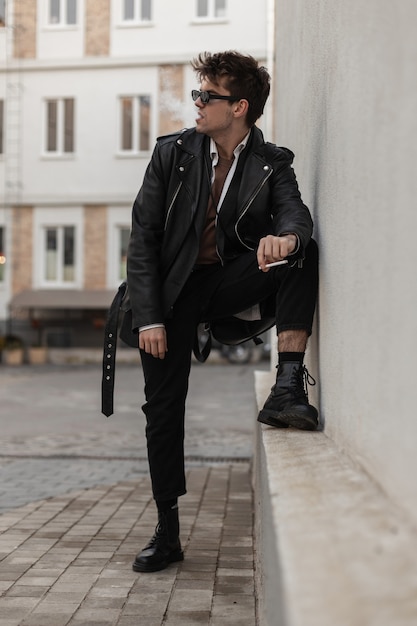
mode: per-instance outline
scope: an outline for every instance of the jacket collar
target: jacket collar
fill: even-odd
[[[182,149],[196,156],[200,153],[204,146],[210,143],[207,135],[197,132],[194,127],[189,129],[186,129],[178,136],[177,143]],[[263,155],[263,147],[265,143],[262,131],[258,127],[254,126],[251,130],[249,141],[252,150]]]

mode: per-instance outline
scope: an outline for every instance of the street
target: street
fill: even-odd
[[[146,445],[144,434],[145,418],[140,408],[144,401],[141,369],[132,365],[117,365],[114,415],[107,419],[100,412],[100,398],[101,372],[99,366],[48,366],[0,367],[0,424],[2,436],[0,463],[2,478],[0,488],[0,513],[34,500],[46,498],[77,489],[119,480],[130,479],[147,472]],[[253,370],[269,368],[268,361],[246,365],[216,364],[193,364],[191,375],[186,418],[186,457],[188,466],[246,460],[251,456],[254,421],[254,395]]]

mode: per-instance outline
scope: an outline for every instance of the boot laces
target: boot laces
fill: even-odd
[[[305,365],[298,368],[294,368],[292,373],[291,380],[292,391],[295,397],[304,398],[308,400],[308,385],[312,386],[316,386],[316,381],[310,373]]]
[[[149,548],[153,547],[166,533],[165,528],[165,526],[160,520],[156,526],[154,534],[150,540],[146,547]]]

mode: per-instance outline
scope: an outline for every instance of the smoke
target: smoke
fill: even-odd
[[[160,112],[168,116],[173,122],[177,122],[181,126],[190,127],[195,125],[195,106],[191,98],[191,96],[185,100],[178,95],[178,80],[180,73],[177,66],[166,68],[161,68]]]

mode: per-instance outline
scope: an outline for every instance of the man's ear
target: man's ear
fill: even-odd
[[[248,111],[249,107],[249,103],[247,99],[242,99],[237,102],[233,103],[233,111],[235,115],[235,117],[242,117],[246,115]]]

